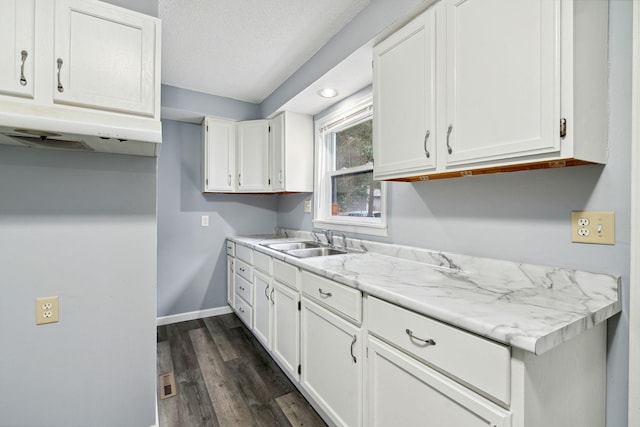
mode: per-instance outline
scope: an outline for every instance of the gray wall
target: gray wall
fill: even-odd
[[[609,160],[606,166],[585,166],[562,169],[524,172],[418,183],[389,183],[389,237],[384,239],[370,239],[467,254],[564,267],[622,275],[623,313],[609,322],[607,417],[607,426],[618,427],[627,425],[629,256],[630,214],[631,81],[632,2],[627,0],[610,1],[610,111]],[[587,245],[571,243],[569,223],[571,210],[614,210],[616,214],[616,246]],[[311,230],[308,214],[303,213],[304,197],[292,195],[280,200],[278,226],[295,228],[302,225]]]
[[[201,125],[163,120],[163,144],[158,164],[158,317],[180,314],[226,306],[226,261],[225,236],[273,233],[277,223],[277,195],[202,194],[201,189]],[[201,227],[201,215],[209,215],[210,227]]]
[[[0,146],[0,282],[3,292],[0,302],[0,397],[0,426],[150,426],[155,424],[156,202],[156,159],[95,153],[80,153]],[[54,295],[59,297],[59,323],[35,326],[35,298]]]

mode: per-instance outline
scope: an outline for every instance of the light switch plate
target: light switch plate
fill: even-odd
[[[36,299],[36,325],[52,323],[58,322],[59,316],[59,301],[57,296],[52,296],[50,297],[44,297]]]
[[[571,230],[572,242],[598,244],[615,245],[615,224],[613,211],[572,211],[571,216]]]

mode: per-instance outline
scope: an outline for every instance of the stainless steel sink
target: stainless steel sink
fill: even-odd
[[[321,246],[319,243],[311,241],[304,241],[300,242],[293,242],[279,243],[263,244],[267,247],[276,250],[281,251],[285,251],[301,249],[312,248],[320,248]]]
[[[286,251],[287,254],[300,258],[304,258],[324,256],[337,255],[346,254],[347,252],[343,250],[333,248],[323,247],[318,247],[314,248],[298,249],[290,250]]]

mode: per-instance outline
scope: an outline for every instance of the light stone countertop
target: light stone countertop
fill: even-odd
[[[367,251],[322,257],[298,258],[264,247],[262,243],[313,239],[310,233],[289,231],[289,237],[265,236],[230,237],[230,240],[371,295],[457,327],[508,345],[538,354],[542,353],[562,343],[620,312],[619,289],[620,278],[616,276],[440,252],[416,248],[349,239],[348,248]]]

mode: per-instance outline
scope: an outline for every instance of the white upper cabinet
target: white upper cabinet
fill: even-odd
[[[4,17],[0,28],[0,93],[10,95],[34,98],[34,42],[35,34],[34,11],[34,0],[0,0],[0,16]]]
[[[535,0],[518,1],[508,0],[446,0],[446,122],[443,130],[447,149],[446,165],[459,165],[540,153],[559,152],[560,91],[559,80],[560,73],[559,1]]]
[[[271,158],[270,176],[272,192],[313,192],[313,120],[311,116],[288,112],[284,112],[270,120]]]
[[[236,123],[236,132],[237,191],[246,192],[261,192],[269,190],[269,133],[268,129],[269,123],[267,120],[254,120]]]
[[[226,192],[230,192],[234,191],[235,176],[235,127],[233,121],[205,117],[203,124],[203,168],[204,172],[203,177],[203,191],[208,192],[221,191]]]
[[[376,46],[374,50],[374,109],[375,113],[374,152],[376,178],[394,180],[422,180],[478,174],[607,162],[608,1],[488,0],[442,0]],[[416,138],[425,144],[414,144]]]
[[[422,174],[436,168],[436,140],[435,51],[436,34],[435,9],[431,8],[400,30],[375,47],[373,52],[374,70],[374,138],[375,178],[380,179],[400,173]]]
[[[55,78],[54,102],[59,103],[150,116],[155,114],[156,58],[158,54],[156,21],[139,14],[93,1],[81,0],[55,0],[54,72]]]

